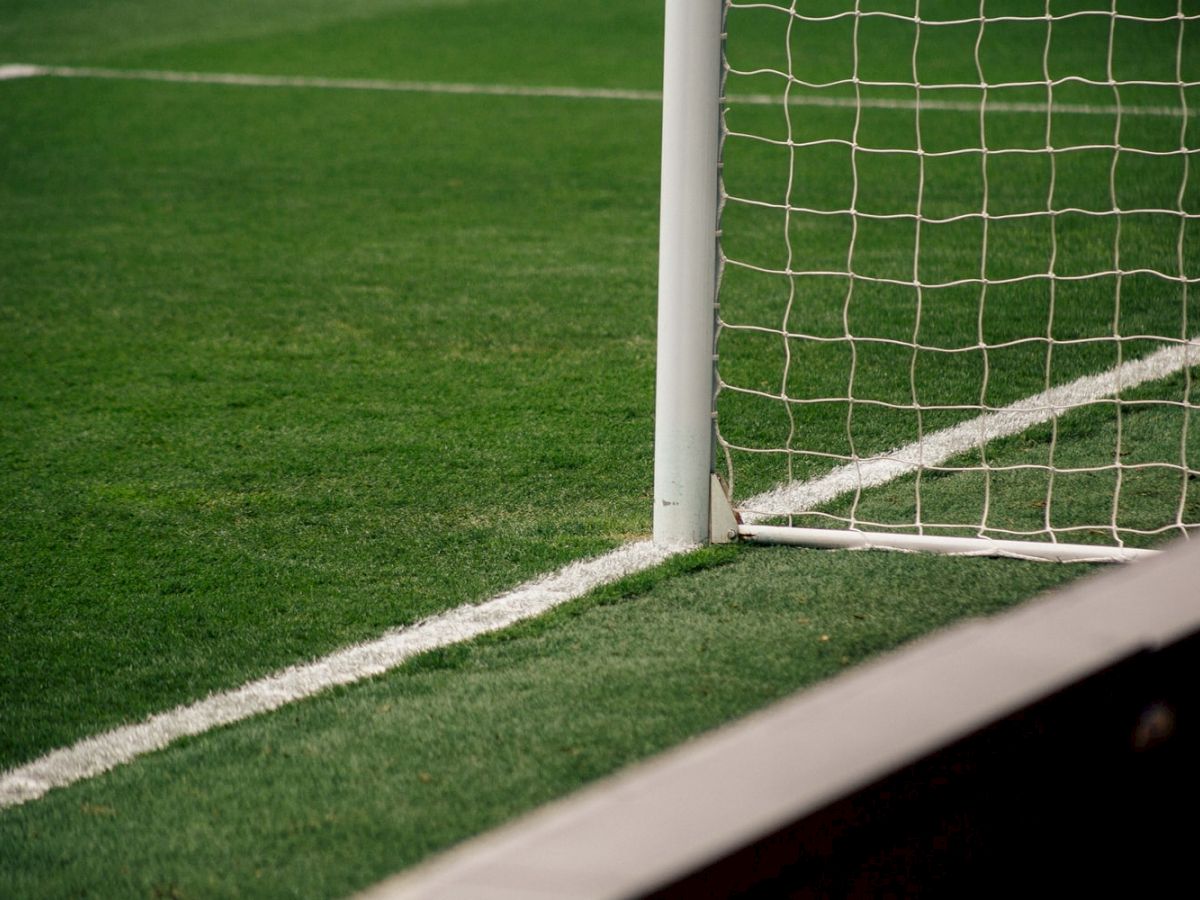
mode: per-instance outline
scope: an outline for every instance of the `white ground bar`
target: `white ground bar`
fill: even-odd
[[[951,555],[984,556],[1064,562],[1129,562],[1157,555],[1160,551],[1114,546],[1036,541],[1027,541],[920,534],[886,533],[749,524],[738,526],[739,535],[744,539],[760,543],[779,544],[827,549],[880,549],[907,552],[931,552]]]

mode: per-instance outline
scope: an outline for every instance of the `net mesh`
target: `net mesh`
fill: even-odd
[[[1197,317],[1200,181],[1194,174],[1200,100],[1200,9],[1180,2],[973,2],[799,0],[793,3],[726,3],[716,398],[718,448],[735,503],[746,520],[820,527],[1143,545],[1200,523],[1200,426],[1192,366],[1200,362]]]

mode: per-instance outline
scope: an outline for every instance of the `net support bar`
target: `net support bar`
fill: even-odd
[[[705,543],[709,537],[710,474],[712,467],[713,344],[717,238],[722,4],[719,0],[667,0],[665,28],[655,448],[654,540],[661,544]]]
[[[737,528],[741,538],[758,543],[781,544],[827,549],[887,549],[912,552],[916,551],[958,555],[993,556],[1066,562],[1129,562],[1155,555],[1160,551],[1111,546],[894,533],[875,533],[852,530],[838,530],[742,524]]]

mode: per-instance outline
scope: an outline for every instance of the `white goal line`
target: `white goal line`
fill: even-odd
[[[465,95],[661,102],[662,92],[634,89],[536,86],[300,76],[194,72],[163,70],[132,70],[96,67],[49,66],[13,63],[0,66],[0,80],[39,77],[142,81],[232,86]],[[788,96],[788,104],[795,106],[839,108],[915,109],[978,112],[981,105],[972,102],[930,99],[915,100],[872,98],[801,96]],[[1200,110],[1182,106],[1120,106],[1055,103],[1053,109],[1060,113],[1088,115],[1196,116]],[[1034,103],[989,101],[986,110],[994,112],[1045,114],[1045,106]],[[784,95],[750,94],[730,94],[725,100],[733,104],[780,105]]]

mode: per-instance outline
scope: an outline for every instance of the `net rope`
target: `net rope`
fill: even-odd
[[[1200,440],[1192,367],[1200,363],[1194,313],[1200,244],[1200,187],[1191,176],[1200,93],[1200,7],[1170,2],[882,0],[796,0],[790,3],[726,2],[715,407],[718,451],[734,501],[745,520],[814,526],[1145,546],[1164,534],[1185,534],[1200,522]]]

